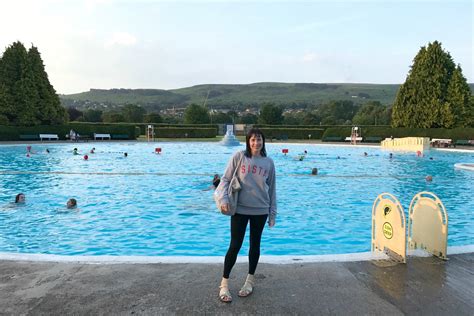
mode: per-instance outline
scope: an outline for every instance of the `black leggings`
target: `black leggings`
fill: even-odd
[[[239,252],[243,242],[248,222],[250,221],[250,236],[249,259],[249,274],[254,274],[257,266],[260,255],[260,243],[262,234],[268,215],[248,215],[236,214],[231,217],[231,239],[228,251],[225,257],[223,277],[225,278],[229,278],[230,273],[237,259],[238,252]]]

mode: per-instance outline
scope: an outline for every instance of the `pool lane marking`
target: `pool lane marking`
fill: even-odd
[[[140,176],[145,175],[166,176],[170,175],[179,176],[212,176],[216,173],[160,173],[132,172],[77,172],[55,171],[34,172],[32,171],[0,171],[0,174],[9,175],[32,175],[53,174],[76,175],[138,175]],[[384,178],[407,179],[414,179],[419,178],[414,176],[386,175],[370,175],[366,174],[344,175],[327,175],[321,174],[316,176],[309,174],[301,174],[292,173],[288,174],[278,174],[282,176],[299,177],[310,177],[319,178],[323,177],[328,178]]]

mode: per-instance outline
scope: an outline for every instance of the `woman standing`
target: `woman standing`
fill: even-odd
[[[237,152],[231,159],[221,180],[224,187],[221,202],[223,211],[227,211],[229,207],[229,199],[226,194],[228,186],[236,168],[238,168],[237,175],[241,185],[237,203],[236,214],[232,216],[230,221],[231,235],[231,241],[225,258],[223,276],[220,287],[219,297],[222,302],[231,302],[232,298],[228,284],[229,275],[236,261],[238,253],[242,245],[247,225],[250,221],[249,271],[245,282],[238,294],[241,298],[252,294],[255,282],[254,275],[260,255],[260,243],[263,229],[267,220],[269,227],[274,227],[276,215],[276,194],[275,169],[273,160],[267,157],[265,146],[265,138],[262,132],[256,128],[251,128],[246,137],[246,150]]]

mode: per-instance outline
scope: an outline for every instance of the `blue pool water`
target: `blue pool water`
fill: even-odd
[[[25,145],[0,145],[0,252],[57,254],[64,255],[163,255],[208,256],[225,254],[229,240],[229,218],[216,212],[211,191],[203,191],[210,186],[214,172],[222,174],[229,158],[237,148],[229,148],[213,143],[105,143],[34,144],[32,149],[39,153],[26,157]],[[474,162],[474,154],[432,150],[422,159],[411,153],[394,153],[394,159],[388,159],[388,153],[377,147],[270,144],[266,146],[270,157],[274,159],[277,172],[278,218],[276,227],[264,231],[262,243],[262,255],[308,255],[362,252],[370,250],[371,230],[371,207],[377,195],[383,192],[392,193],[400,200],[406,214],[412,197],[418,192],[428,190],[438,195],[445,205],[449,216],[449,246],[474,244],[474,172],[457,170],[453,167],[456,162]],[[88,152],[94,145],[96,152],[86,161],[71,153],[76,146],[82,154]],[[12,205],[13,197],[23,191],[27,197],[27,203],[23,206]],[[79,207],[78,211],[66,211],[65,204],[69,197],[77,198]],[[309,151],[305,160],[297,161],[293,156],[305,150]],[[319,176],[309,176],[312,167],[320,169]],[[154,147],[162,147],[162,155],[154,154]],[[433,174],[434,181],[428,184],[424,177]],[[287,147],[290,153],[286,157],[280,152]],[[248,251],[247,239],[242,249],[242,254]],[[123,152],[127,152],[129,157],[123,158]],[[369,157],[362,156],[365,150]]]

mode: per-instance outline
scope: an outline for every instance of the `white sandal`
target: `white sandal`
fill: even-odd
[[[254,285],[255,284],[255,280],[254,276],[249,274],[244,284],[240,290],[238,294],[239,297],[246,297],[252,294]]]
[[[230,292],[228,286],[220,286],[219,297],[220,301],[223,302],[228,303],[232,302],[232,297]]]

